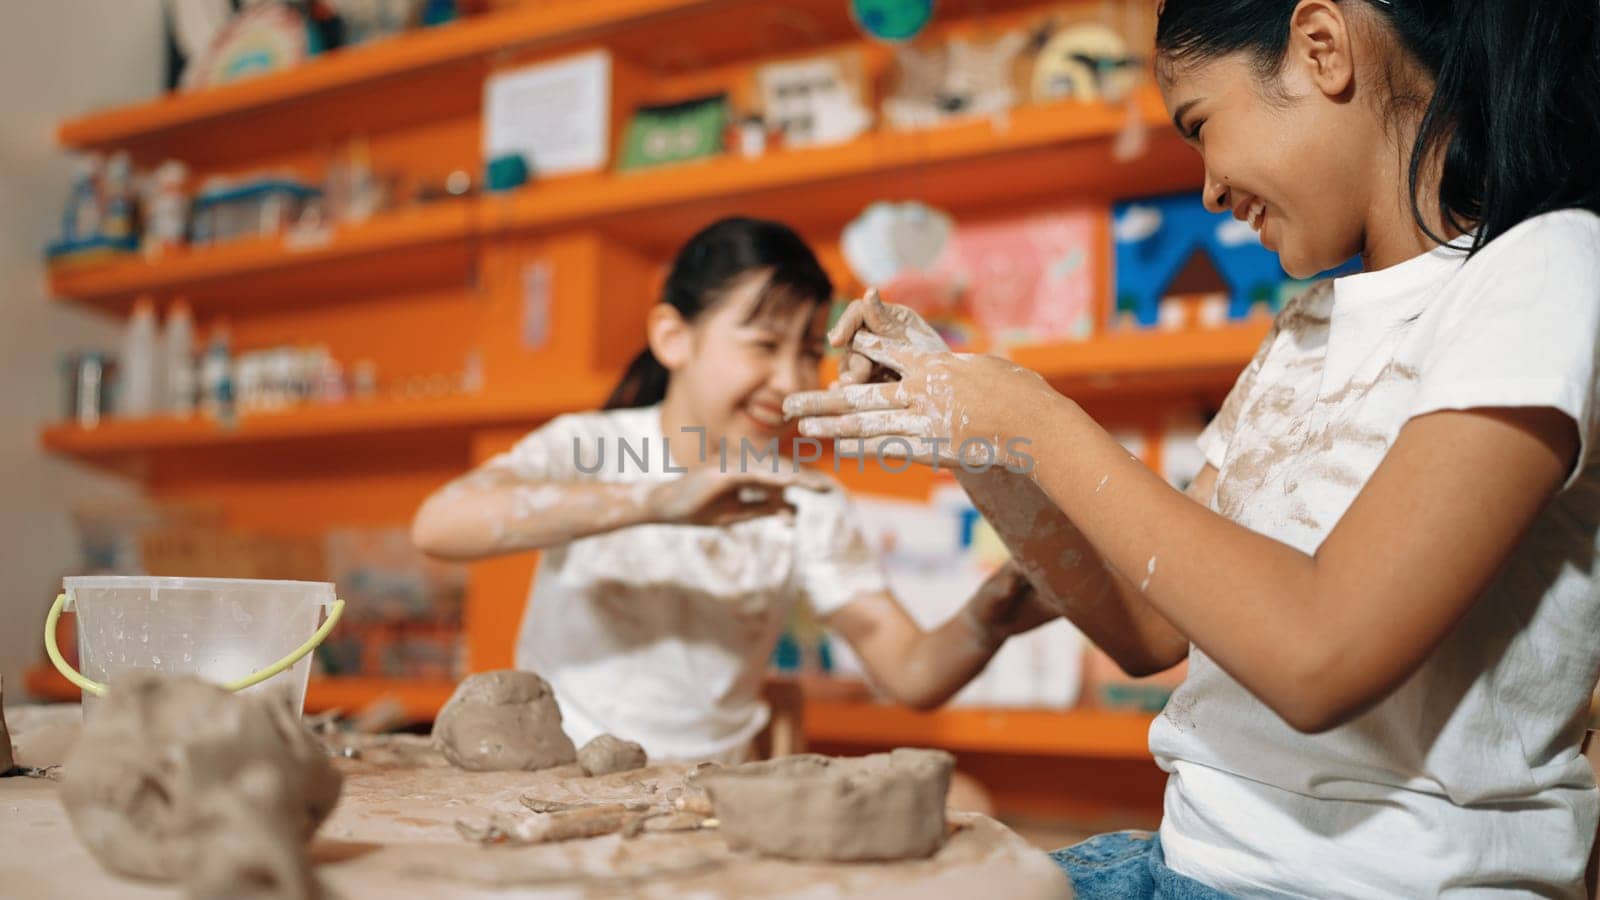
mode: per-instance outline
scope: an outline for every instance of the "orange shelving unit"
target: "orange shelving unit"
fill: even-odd
[[[812,240],[840,285],[853,288],[836,243],[840,229],[873,198],[916,199],[973,217],[1199,187],[1199,160],[1172,133],[1158,95],[1146,88],[1129,104],[1056,103],[1018,107],[1003,116],[904,134],[877,129],[843,145],[772,151],[756,159],[724,157],[662,169],[540,179],[513,192],[396,209],[347,227],[55,269],[48,276],[56,297],[122,316],[139,296],[189,300],[204,331],[226,318],[237,348],[320,342],[339,359],[368,359],[396,383],[455,370],[470,352],[480,355],[483,391],[421,398],[386,389],[370,400],[242,416],[227,425],[203,417],[47,425],[39,439],[50,452],[138,476],[155,498],[220,504],[231,526],[307,536],[342,527],[403,524],[428,492],[556,414],[599,406],[637,345],[654,287],[673,248],[707,220],[737,212],[789,220]],[[498,69],[593,48],[609,49],[616,64],[614,106],[681,99],[763,61],[846,48],[862,49],[871,78],[882,80],[889,52],[860,38],[840,0],[546,0],[320,57],[287,72],[83,116],[59,125],[60,144],[78,150],[128,149],[140,166],[179,157],[198,177],[280,167],[316,178],[339,141],[361,139],[377,168],[432,180],[456,170],[479,172],[483,80]],[[1005,350],[1100,416],[1154,416],[1168,403],[1214,404],[1253,353],[1267,326],[1256,320],[1209,331],[1110,333],[1081,342]],[[960,709],[920,714],[854,701],[814,699],[805,710],[812,740],[834,745],[936,744],[974,753],[1080,758],[1143,766],[1148,715]],[[534,560],[528,556],[474,565],[465,609],[467,666],[479,669],[505,665]],[[311,684],[308,707],[356,709],[390,695],[418,720],[430,717],[449,695],[449,683],[331,677]],[[978,31],[1060,6],[1049,0],[941,0],[940,22]],[[549,272],[548,320],[538,338],[528,337],[526,275],[532,266]],[[34,694],[70,699],[77,693],[50,670],[34,669],[27,682]],[[1123,160],[1114,151],[1129,123],[1149,131],[1143,156]],[[894,486],[912,493],[925,483],[908,476]],[[853,490],[882,486],[846,475]]]
[[[433,252],[424,262],[436,268],[469,240],[576,227],[597,227],[644,245],[670,246],[698,224],[731,210],[803,221],[844,221],[860,209],[862,195],[910,192],[942,207],[971,204],[971,184],[984,184],[983,203],[995,204],[1053,195],[1105,200],[1131,190],[1175,190],[1197,182],[1197,166],[1191,152],[1173,137],[1157,140],[1137,165],[1114,161],[1110,145],[1129,115],[1123,108],[1064,103],[1020,108],[998,123],[986,120],[950,126],[933,134],[875,133],[839,146],[775,151],[759,159],[720,158],[651,171],[573,177],[534,184],[512,195],[397,212],[313,239],[289,237],[243,241],[178,253],[155,261],[132,259],[98,265],[65,267],[50,273],[53,294],[121,311],[141,292],[179,293],[204,302],[220,296],[237,303],[270,290],[297,291],[323,279],[332,265],[349,277],[366,281],[395,275],[395,253]],[[1140,97],[1139,114],[1152,129],[1165,125],[1158,97],[1146,90]],[[796,195],[804,193],[804,209],[794,209]]]

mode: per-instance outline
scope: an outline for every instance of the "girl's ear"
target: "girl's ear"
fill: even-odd
[[[687,362],[692,352],[692,329],[675,308],[665,303],[658,303],[652,307],[647,316],[647,340],[654,357],[670,372],[675,372]]]
[[[1341,97],[1349,91],[1354,79],[1352,36],[1345,11],[1336,0],[1300,0],[1291,17],[1289,45],[1284,64],[1300,68],[1300,75],[1326,97]]]

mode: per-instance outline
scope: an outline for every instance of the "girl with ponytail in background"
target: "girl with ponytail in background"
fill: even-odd
[[[924,709],[940,704],[981,671],[1006,637],[1051,619],[1017,571],[1004,567],[984,584],[959,615],[935,631],[923,632],[888,591],[877,560],[839,487],[825,475],[761,453],[791,449],[781,409],[788,394],[816,387],[833,287],[809,247],[783,224],[731,218],[707,227],[681,248],[647,324],[648,343],[602,411],[561,416],[425,501],[412,526],[416,544],[433,555],[462,561],[531,550],[543,551],[516,645],[516,665],[550,681],[570,736],[579,746],[603,732],[640,743],[654,761],[742,760],[769,716],[759,694],[770,656],[795,601],[808,602],[823,623],[852,646],[882,693]]]
[[[1169,775],[1160,834],[1108,834],[1054,854],[1084,898],[1300,897],[1304,898],[1583,897],[1600,796],[1580,748],[1589,700],[1600,669],[1600,405],[1595,401],[1600,305],[1600,45],[1596,0],[1166,0],[1159,13],[1155,72],[1177,129],[1205,160],[1205,204],[1250,224],[1293,276],[1310,277],[1360,253],[1365,271],[1319,284],[1288,304],[1200,443],[1209,463],[1185,498],[1139,464],[1076,405],[1028,372],[994,358],[948,353],[910,310],[860,301],[830,337],[852,348],[841,389],[790,398],[803,434],[902,447],[1031,441],[1032,474],[963,475],[963,483],[1047,601],[1134,673],[1160,671],[1188,657],[1189,674],[1151,730],[1151,751]]]

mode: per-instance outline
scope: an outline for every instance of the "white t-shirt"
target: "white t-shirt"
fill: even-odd
[[[640,743],[653,760],[737,759],[769,719],[760,691],[769,656],[796,599],[805,599],[819,616],[827,616],[853,600],[885,588],[884,577],[842,491],[818,492],[793,488],[786,495],[798,510],[795,517],[768,516],[727,527],[644,525],[605,533],[544,550],[520,629],[515,657],[518,668],[537,672],[552,684],[568,734],[580,746],[602,732]],[[539,481],[659,482],[682,476],[664,465],[660,407],[561,415],[486,465]],[[761,462],[750,456],[748,471],[771,471],[772,456]],[[738,448],[729,448],[729,467],[739,466]]]
[[[1321,735],[1296,732],[1196,648],[1187,677],[1151,730],[1151,749],[1169,777],[1161,836],[1168,863],[1179,872],[1234,895],[1322,898],[1584,896],[1581,880],[1600,808],[1591,769],[1579,753],[1584,717],[1600,665],[1600,458],[1593,453],[1600,426],[1595,406],[1597,349],[1600,345],[1600,219],[1584,211],[1538,216],[1503,235],[1472,259],[1443,248],[1397,266],[1320,284],[1289,305],[1200,444],[1220,472],[1213,507],[1220,514],[1309,554],[1317,550],[1370,477],[1409,418],[1434,411],[1491,407],[1550,407],[1576,421],[1584,448],[1570,480],[1456,630],[1399,689],[1363,716]]]

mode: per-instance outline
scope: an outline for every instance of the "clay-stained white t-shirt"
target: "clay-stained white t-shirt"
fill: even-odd
[[[1600,471],[1596,456],[1596,355],[1600,340],[1600,218],[1586,212],[1560,212],[1522,222],[1471,259],[1445,248],[1396,266],[1320,284],[1289,305],[1200,444],[1219,473],[1213,508],[1229,518],[1307,553],[1314,553],[1354,500],[1409,419],[1434,411],[1494,407],[1553,407],[1576,421],[1584,449],[1569,481],[1458,627],[1411,678],[1368,713],[1325,734],[1307,735],[1293,730],[1198,649],[1191,651],[1189,674],[1151,730],[1151,748],[1169,777],[1161,837],[1172,868],[1233,895],[1323,898],[1583,897],[1581,882],[1600,807],[1590,767],[1579,753],[1585,715],[1600,668]]]
[[[829,615],[855,599],[886,589],[884,576],[843,492],[790,488],[785,496],[798,508],[793,517],[768,516],[725,527],[644,525],[601,534],[543,550],[517,640],[516,665],[544,676],[553,686],[568,734],[579,746],[603,732],[641,743],[653,761],[737,759],[769,718],[759,692],[770,655],[795,601],[806,601],[820,617]],[[664,464],[659,406],[568,415],[553,420],[486,465],[535,481],[658,482],[682,476]],[[772,460],[751,456],[747,470],[771,472]],[[729,448],[729,469],[740,465],[738,448]]]

